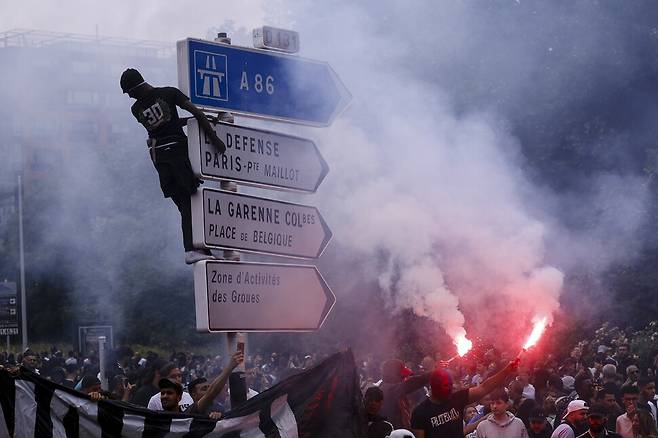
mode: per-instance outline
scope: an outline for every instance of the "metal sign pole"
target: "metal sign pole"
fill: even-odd
[[[108,382],[106,376],[105,350],[106,336],[99,336],[98,339],[99,346],[98,351],[99,357],[99,361],[101,388],[104,390],[108,390]]]
[[[247,392],[244,363],[234,370],[229,377],[229,387],[231,406],[232,410],[247,400]],[[240,343],[246,360],[246,344],[244,341],[244,335],[233,332],[227,333],[227,344],[229,357],[238,347]],[[224,260],[240,261],[240,254],[232,250],[224,250],[223,255]],[[222,180],[220,183],[220,189],[229,191],[237,192],[237,186],[234,182]],[[232,114],[228,112],[220,112],[218,115],[219,120],[230,124],[234,124],[234,118]],[[219,33],[215,41],[221,43],[230,44],[231,40],[225,32]]]
[[[26,308],[27,304],[26,299],[25,276],[24,251],[23,226],[22,196],[23,188],[22,178],[21,174],[18,174],[18,193],[19,237],[19,252],[20,276],[21,298],[21,321],[22,343],[22,350],[26,349],[28,345]]]

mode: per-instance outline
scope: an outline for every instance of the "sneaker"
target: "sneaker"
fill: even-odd
[[[215,259],[209,251],[199,250],[194,250],[185,252],[185,264],[193,264],[202,260]]]

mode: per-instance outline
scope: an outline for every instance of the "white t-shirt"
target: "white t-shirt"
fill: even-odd
[[[159,410],[159,411],[163,410],[160,397],[160,392],[159,392],[152,396],[148,403],[147,408],[151,410]],[[179,403],[179,405],[182,411],[185,411],[189,406],[193,404],[193,400],[187,391],[182,392],[182,397]]]

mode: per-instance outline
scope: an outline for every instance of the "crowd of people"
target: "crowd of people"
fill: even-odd
[[[361,413],[363,420],[363,436],[375,438],[395,437],[400,431],[416,438],[587,438],[658,438],[656,396],[658,357],[643,364],[623,339],[604,344],[581,343],[574,347],[568,356],[561,358],[538,351],[528,357],[512,357],[491,347],[449,362],[427,356],[417,363],[391,358],[382,361],[368,357],[357,360],[363,398]],[[231,408],[227,384],[230,373],[244,361],[248,398],[288,377],[318,363],[327,355],[313,354],[302,356],[277,352],[256,352],[245,357],[239,351],[227,357],[177,352],[165,358],[149,351],[145,355],[123,346],[111,352],[106,363],[107,390],[101,389],[98,355],[92,353],[84,356],[74,351],[63,353],[53,346],[50,351],[36,352],[29,349],[18,355],[0,353],[0,364],[9,367],[19,365],[56,382],[90,395],[93,399],[110,398],[125,401],[150,409],[194,413],[218,419]]]
[[[5,351],[0,354],[0,366],[12,369],[19,367],[34,372],[56,383],[72,388],[89,395],[94,399],[106,398],[124,401],[153,410],[170,410],[193,413],[201,413],[191,406],[199,400],[209,391],[213,394],[211,408],[207,413],[213,418],[218,419],[231,408],[227,380],[230,373],[245,360],[241,352],[226,357],[194,354],[190,352],[175,352],[165,358],[153,352],[142,354],[127,347],[120,347],[109,353],[105,362],[106,389],[102,389],[100,377],[100,360],[97,353],[92,350],[85,356],[76,351],[69,351],[65,354],[54,345],[49,351],[36,352],[29,348],[17,355]],[[325,357],[314,354],[299,358],[296,354],[281,358],[276,351],[265,357],[261,354],[250,355],[245,365],[245,377],[248,399],[292,374],[308,368]],[[174,390],[180,398],[178,402],[179,409],[165,409],[163,402],[168,389]]]
[[[536,350],[529,358],[522,355],[511,359],[494,348],[487,348],[482,353],[447,362],[425,357],[419,365],[395,359],[386,360],[381,367],[380,381],[369,378],[365,383],[363,414],[367,421],[369,437],[387,437],[395,430],[404,429],[417,438],[601,438],[658,438],[656,385],[658,366],[658,353],[643,364],[624,339],[616,339],[608,345],[584,342],[574,347],[567,357],[560,358]]]

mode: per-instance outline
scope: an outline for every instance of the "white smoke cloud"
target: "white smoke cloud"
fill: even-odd
[[[474,317],[490,295],[522,311],[526,321],[539,313],[549,316],[557,309],[563,274],[546,263],[546,226],[529,213],[520,187],[527,189],[529,183],[518,168],[516,148],[506,145],[514,139],[492,126],[488,118],[475,114],[458,118],[444,105],[422,105],[422,92],[413,103],[402,108],[392,108],[390,101],[400,97],[389,93],[381,98],[369,97],[367,105],[360,105],[362,110],[371,111],[366,117],[379,118],[383,114],[394,114],[389,124],[378,124],[374,138],[353,122],[341,121],[320,138],[332,167],[320,204],[329,216],[338,244],[348,252],[360,254],[362,259],[369,261],[390,306],[395,309],[408,309],[439,322],[453,339],[463,331],[465,320],[462,310]]]

